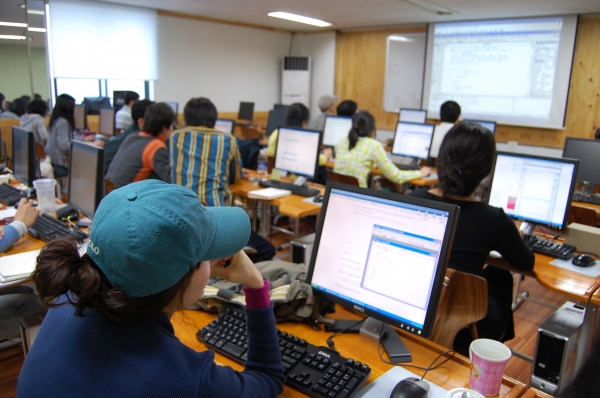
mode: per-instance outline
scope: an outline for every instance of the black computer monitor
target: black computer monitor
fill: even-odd
[[[93,218],[95,212],[104,195],[104,148],[85,142],[72,139],[71,144],[69,173],[68,196],[68,205],[79,211],[88,217]]]
[[[13,165],[13,175],[16,179],[29,187],[33,187],[33,181],[40,176],[39,165],[35,150],[35,142],[34,133],[17,127],[12,126],[12,143]]]
[[[178,104],[179,103],[175,102],[166,101],[165,103],[171,107],[177,117],[178,114]]]
[[[127,95],[128,91],[119,90],[115,90],[114,92],[113,90],[113,103],[115,111],[116,112],[118,112],[125,104],[125,96]]]
[[[268,119],[267,123],[266,132],[266,136],[270,136],[274,130],[279,128],[281,126],[285,125],[285,123],[287,108],[285,109],[276,109],[269,111]]]
[[[215,123],[214,129],[228,134],[233,134],[235,125],[235,121],[231,119],[217,119]]]
[[[322,145],[334,147],[339,143],[342,138],[347,137],[349,132],[352,127],[352,117],[338,116],[327,115],[325,119],[324,129],[323,134],[323,140]]]
[[[476,120],[470,119],[466,119],[462,121],[466,123],[468,123],[467,122],[480,124],[482,126],[488,129],[493,134],[495,134],[496,125],[495,121]]]
[[[240,102],[239,112],[238,115],[238,119],[252,121],[253,119],[254,106],[254,102]]]
[[[85,106],[83,105],[76,105],[75,108],[75,112],[74,121],[75,123],[74,128],[77,130],[82,130],[86,128],[86,117]]]
[[[579,138],[567,137],[565,143],[563,150],[563,157],[568,158],[578,159],[579,163],[576,177],[576,181],[588,185],[591,190],[593,185],[600,185],[600,140],[585,139]]]
[[[425,123],[427,116],[427,111],[425,110],[418,109],[400,108],[398,121],[404,122],[419,123]]]
[[[407,156],[413,158],[426,160],[428,158],[435,127],[433,124],[402,122],[398,121],[391,153],[394,155]]]
[[[289,107],[289,105],[279,104],[274,104],[273,110],[280,110],[287,111],[287,110]]]
[[[459,206],[387,192],[366,189],[328,181],[318,224],[307,278],[316,296],[322,296],[344,306],[369,316],[360,330],[360,334],[382,341],[392,362],[410,362],[411,357],[394,330],[385,324],[389,324],[416,335],[427,337],[431,334],[451,249],[459,211]],[[334,330],[352,325],[355,321],[336,322]]]
[[[114,109],[110,108],[100,108],[99,127],[99,134],[111,137],[114,136],[115,128],[115,113]]]
[[[577,159],[554,158],[512,153],[498,152],[490,185],[489,204],[503,209],[510,217],[529,223],[521,228],[525,233],[532,233],[534,224],[560,229],[564,229],[567,223],[578,165]]]
[[[86,115],[100,114],[100,109],[107,108],[111,108],[111,103],[109,97],[84,97],[83,105],[86,107]]]
[[[322,134],[318,131],[286,126],[279,128],[277,140],[277,147],[275,157],[274,167],[280,170],[303,176],[310,178],[315,178],[317,171]]]

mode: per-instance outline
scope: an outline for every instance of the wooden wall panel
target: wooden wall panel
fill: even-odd
[[[592,138],[596,129],[600,127],[600,15],[580,17],[574,56],[568,103],[564,130],[558,130],[499,125],[496,131],[496,137],[499,142],[516,141],[522,144],[558,148],[562,148],[566,136]],[[335,92],[342,99],[353,99],[358,103],[359,109],[369,110],[375,117],[378,128],[394,130],[398,114],[383,111],[383,97],[385,78],[386,46],[387,36],[393,33],[414,33],[426,31],[426,25],[418,25],[379,30],[338,32],[336,40],[336,63]]]

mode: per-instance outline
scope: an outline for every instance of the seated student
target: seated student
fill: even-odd
[[[143,131],[136,134],[129,135],[121,145],[110,165],[105,177],[114,183],[116,189],[131,183],[148,179],[156,179],[171,183],[171,169],[169,161],[169,154],[166,143],[171,135],[176,116],[170,106],[165,103],[156,103],[147,108],[144,117]]]
[[[20,118],[20,124],[21,128],[34,133],[35,141],[43,146],[45,145],[48,137],[48,132],[45,123],[45,119],[48,109],[47,105],[45,101],[36,99],[30,102],[27,108],[26,114],[22,115]]]
[[[337,146],[335,147],[336,157],[334,172],[345,175],[352,176],[357,178],[361,187],[368,187],[367,181],[370,173],[374,166],[377,166],[382,172],[386,179],[397,184],[428,175],[432,171],[427,167],[420,168],[420,171],[406,171],[398,169],[388,157],[382,144],[371,137],[375,135],[375,121],[372,115],[367,111],[358,113],[355,113],[352,119],[352,127],[347,137],[342,138]]]
[[[338,96],[323,95],[319,100],[319,104],[318,105],[322,113],[316,117],[308,123],[308,129],[322,131],[324,130],[325,120],[326,116],[331,115],[335,115],[335,104],[338,100]]]
[[[140,96],[135,92],[131,91],[127,91],[125,95],[123,107],[116,113],[115,118],[115,128],[120,129],[125,129],[134,124],[134,120],[132,116],[132,107],[138,100]]]
[[[155,102],[145,99],[134,103],[131,109],[131,117],[136,121],[117,136],[113,137],[109,140],[105,141],[102,145],[104,149],[105,172],[108,171],[109,166],[121,145],[128,136],[132,134],[136,134],[143,130],[144,122],[144,115],[148,107]]]
[[[269,285],[241,250],[248,239],[250,228],[249,218],[242,209],[233,207],[204,207],[192,190],[155,180],[146,180],[115,190],[104,198],[95,213],[87,253],[81,257],[76,244],[65,240],[53,240],[42,249],[32,276],[43,301],[50,308],[19,375],[18,390],[20,397],[59,396],[93,396],[178,397],[275,397],[282,392],[284,377],[273,311],[269,298]],[[248,356],[243,373],[215,363],[213,350],[199,352],[182,344],[175,334],[170,320],[173,314],[198,300],[210,275],[245,285],[248,340]],[[231,263],[226,267],[224,259],[230,257]]]
[[[13,119],[18,119],[19,117],[15,114],[7,109],[6,98],[4,94],[0,93],[0,118]]]
[[[490,251],[497,250],[512,266],[527,272],[533,269],[535,259],[533,253],[524,243],[514,222],[505,214],[503,210],[478,201],[473,194],[480,181],[490,174],[496,155],[495,139],[489,130],[475,123],[460,123],[451,129],[446,135],[441,145],[438,160],[437,172],[439,180],[439,187],[430,190],[426,188],[413,191],[413,196],[459,205],[461,209],[448,267],[482,276],[488,281],[488,312],[486,317],[477,324],[479,337],[503,341],[514,339],[514,326],[511,307],[513,280],[511,272],[491,266],[484,268]]]
[[[343,116],[352,117],[356,111],[358,107],[356,102],[352,100],[344,100],[338,105],[336,110],[338,116]]]
[[[55,177],[63,177],[68,175],[70,148],[70,143],[74,129],[74,125],[75,99],[67,94],[61,94],[57,99],[49,121],[48,134],[48,139],[44,149],[47,156],[50,156],[54,170]]]
[[[459,104],[453,101],[446,101],[441,105],[440,112],[441,123],[435,127],[430,152],[430,157],[437,159],[440,148],[440,146],[447,132],[458,122],[461,112]]]
[[[43,312],[45,308],[30,287],[22,285],[4,289],[0,289],[0,340],[11,339],[16,338],[20,336],[19,323],[19,319],[24,316]],[[37,209],[33,207],[33,202],[22,197],[12,223],[0,228],[0,252],[4,252],[14,243],[27,234],[27,229],[32,226],[38,215]]]

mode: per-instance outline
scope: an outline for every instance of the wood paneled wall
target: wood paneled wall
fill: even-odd
[[[557,130],[498,125],[496,132],[496,138],[498,142],[516,141],[522,144],[558,148],[562,148],[566,136],[592,138],[596,129],[600,128],[600,15],[580,17],[576,42],[564,130]],[[358,103],[359,109],[369,110],[376,119],[378,128],[394,130],[398,114],[383,111],[383,97],[385,79],[386,43],[388,35],[395,33],[411,33],[426,32],[426,25],[419,25],[379,30],[338,32],[336,40],[336,59],[335,92],[342,99],[353,99]]]

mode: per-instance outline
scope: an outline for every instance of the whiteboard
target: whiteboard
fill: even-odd
[[[391,112],[398,113],[400,108],[404,108],[421,109],[427,37],[426,33],[410,33],[412,34],[392,35],[388,36],[387,45],[386,70],[385,79],[383,108],[387,112]]]

